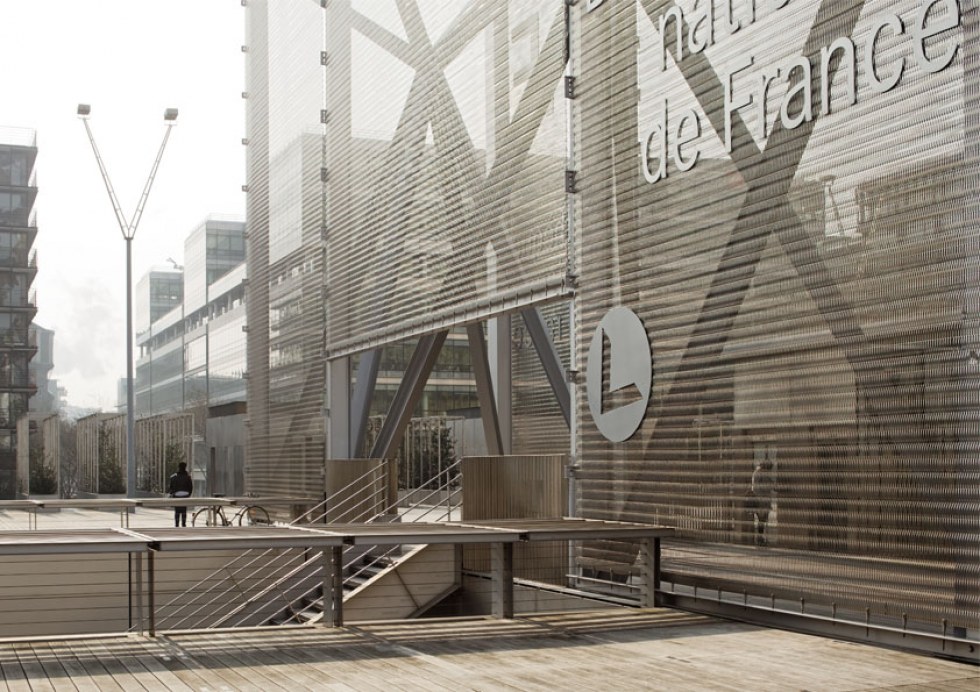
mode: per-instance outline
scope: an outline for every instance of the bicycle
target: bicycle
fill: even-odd
[[[247,505],[240,509],[229,519],[223,506],[211,507],[203,507],[194,512],[192,519],[192,526],[234,526],[268,525],[272,523],[270,515],[266,509],[258,505]]]

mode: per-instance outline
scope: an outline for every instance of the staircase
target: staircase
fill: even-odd
[[[318,552],[289,551],[252,550],[237,557],[169,602],[175,615],[163,627],[177,629],[318,623],[323,617],[323,556]],[[401,548],[352,546],[345,550],[344,609],[347,620],[418,617],[457,589],[460,583],[460,560],[452,544]],[[377,507],[385,492],[384,482],[373,470],[356,479],[290,524],[327,528],[330,524],[365,520],[365,507]],[[458,511],[461,490],[452,479],[459,471],[461,460],[457,460],[427,484],[436,487],[407,506],[392,505],[367,516],[366,521],[447,521]],[[239,602],[218,617],[200,615],[209,610],[206,604],[221,600]]]
[[[344,581],[344,606],[345,620],[373,620],[406,619],[418,617],[460,588],[461,580],[457,548],[452,545],[418,545],[397,558],[365,556],[362,561],[349,566],[350,573]],[[294,624],[315,624],[323,619],[323,599],[322,586],[318,586],[269,620],[267,624],[281,625]],[[322,581],[322,573],[315,573],[310,578]]]

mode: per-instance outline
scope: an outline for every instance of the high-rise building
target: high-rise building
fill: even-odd
[[[138,356],[135,381],[137,469],[139,490],[161,492],[174,464],[174,454],[189,463],[198,491],[243,494],[246,345],[246,304],[245,224],[240,219],[211,214],[185,238],[183,267],[171,258],[171,267],[156,267],[145,275],[137,285],[136,314]]]
[[[156,266],[139,280],[135,293],[136,340],[139,353],[136,365],[135,400],[137,418],[244,400],[245,340],[245,255],[244,222],[213,214],[193,230],[185,241],[183,267],[172,260],[172,267]]]
[[[36,388],[36,392],[29,401],[29,409],[31,413],[46,414],[57,414],[61,405],[57,381],[50,379],[49,375],[54,367],[54,344],[55,332],[32,322],[30,326],[31,338],[38,348],[35,355],[29,364],[31,379]]]
[[[37,194],[35,164],[37,156],[36,134],[33,130],[1,129],[0,134],[0,498],[13,498],[16,490],[17,419],[28,412],[28,402],[36,391],[29,364],[37,349],[30,327],[36,313],[32,285],[37,269],[33,245],[37,232],[34,204]]]

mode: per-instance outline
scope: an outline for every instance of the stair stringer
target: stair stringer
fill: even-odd
[[[452,544],[427,544],[412,548],[394,563],[347,594],[344,599],[344,622],[398,619],[407,619],[419,616],[457,590],[462,584],[461,572],[462,554],[459,546]]]

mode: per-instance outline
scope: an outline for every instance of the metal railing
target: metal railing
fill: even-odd
[[[456,479],[451,473],[461,468],[462,459],[457,459],[454,463],[442,469],[437,476],[422,485],[427,486],[435,483],[437,486],[413,504],[406,508],[406,515],[410,517],[408,522],[433,521],[453,521],[453,512],[461,506],[452,502],[461,498],[462,491],[461,487],[451,489]],[[344,590],[351,589],[362,578],[392,565],[395,557],[401,553],[402,545],[384,547],[375,545],[370,547],[358,546],[355,551],[352,546],[345,549],[344,570]],[[293,620],[301,618],[321,608],[318,582],[314,587],[306,590],[293,603],[307,603],[298,610],[294,608],[291,614]],[[386,508],[369,521],[375,521],[385,516],[390,516],[399,506],[399,501]],[[430,505],[425,502],[437,496],[440,501],[438,505]],[[311,579],[318,577],[319,565],[316,573],[310,575]],[[423,508],[427,508],[419,514],[413,513]],[[439,476],[444,476],[446,480],[440,481]],[[446,499],[443,506],[443,494]]]
[[[254,624],[254,610],[276,596],[286,602],[290,621],[295,621],[319,607],[317,602],[322,582],[323,566],[318,555],[308,557],[282,571],[281,556],[272,549],[246,552],[200,580],[184,593],[175,596],[165,604],[177,618],[169,626],[174,629],[232,627]],[[387,474],[392,472],[390,462],[384,459],[380,468],[367,471],[291,521],[289,525],[318,524],[330,518],[330,523],[375,522],[397,515],[407,521],[450,521],[460,508],[461,488],[456,486],[462,459],[458,459],[422,485],[435,487],[406,506],[399,500],[389,505],[382,504],[386,492]],[[368,571],[390,562],[401,546],[395,546],[379,551],[377,546],[358,546],[355,551],[350,546],[344,551],[344,582],[347,587]],[[203,623],[195,618],[207,613],[208,605],[215,599],[224,599],[236,593],[244,595],[241,604],[212,623]],[[261,590],[245,597],[241,584],[250,583],[260,574],[265,574],[278,568],[278,574]],[[435,498],[439,499],[437,504],[426,504]],[[362,492],[366,486],[371,489],[365,496]],[[361,559],[367,555],[372,556],[368,562]]]

